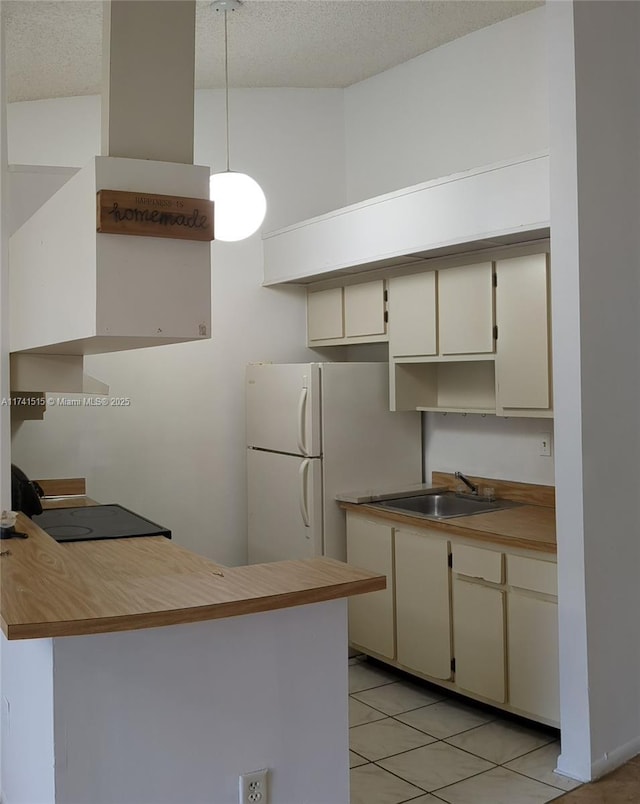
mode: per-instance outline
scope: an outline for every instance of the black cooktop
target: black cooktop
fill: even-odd
[[[147,536],[164,536],[171,539],[171,531],[117,504],[50,509],[32,517],[32,521],[48,533],[58,542],[64,542]]]

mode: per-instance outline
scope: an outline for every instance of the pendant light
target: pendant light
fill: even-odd
[[[224,52],[225,86],[226,148],[226,170],[212,175],[210,179],[210,197],[214,204],[214,223],[215,239],[225,241],[238,241],[248,237],[258,230],[264,219],[266,211],[266,198],[259,184],[248,175],[230,170],[229,161],[229,96],[227,11],[236,11],[242,4],[240,0],[219,0],[211,5],[216,12],[224,14]]]

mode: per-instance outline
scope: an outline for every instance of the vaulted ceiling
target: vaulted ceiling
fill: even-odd
[[[241,9],[228,15],[229,79],[232,87],[346,87],[464,35],[543,4],[543,0],[246,0]],[[9,102],[100,93],[101,81],[102,3],[95,0],[5,0],[6,26],[6,49]],[[223,16],[212,9],[210,0],[197,2],[196,43],[196,87],[201,88],[223,87]]]

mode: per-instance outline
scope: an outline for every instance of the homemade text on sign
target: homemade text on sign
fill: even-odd
[[[211,200],[164,195],[108,190],[100,190],[97,194],[97,231],[101,233],[121,234],[205,241],[214,240],[213,218],[214,204]]]

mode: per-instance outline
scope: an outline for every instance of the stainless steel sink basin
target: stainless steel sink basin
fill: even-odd
[[[405,513],[429,519],[435,519],[439,520],[490,512],[518,506],[521,504],[507,500],[495,500],[491,501],[480,497],[460,496],[453,492],[437,492],[439,493],[426,494],[385,500],[370,504],[381,509],[397,512]]]

